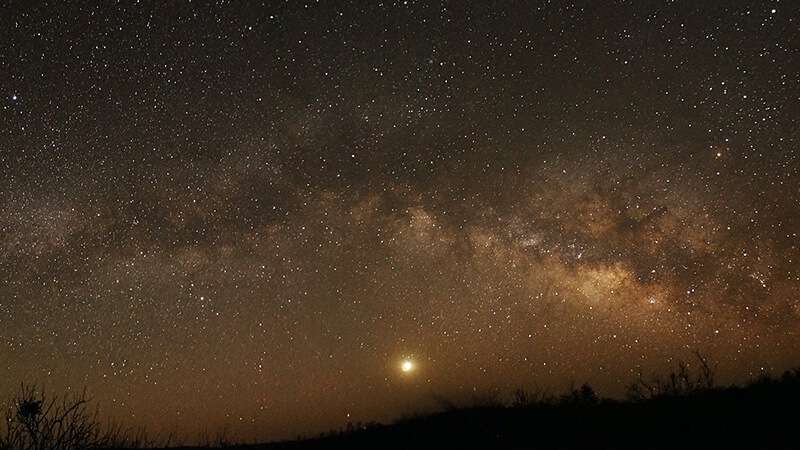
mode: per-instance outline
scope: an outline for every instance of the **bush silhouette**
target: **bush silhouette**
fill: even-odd
[[[716,365],[709,362],[708,358],[696,351],[692,352],[698,361],[699,370],[693,374],[688,364],[678,360],[677,367],[665,378],[658,375],[653,375],[646,379],[640,372],[636,381],[628,386],[628,398],[632,401],[636,401],[667,396],[682,396],[705,390],[715,389],[715,371]]]
[[[584,384],[579,388],[571,388],[569,392],[561,396],[559,404],[563,405],[582,406],[588,406],[596,404],[599,402],[599,398],[593,388],[588,384]]]
[[[0,450],[75,450],[109,448],[139,448],[147,446],[148,442],[143,433],[134,434],[112,425],[101,426],[98,410],[90,410],[89,401],[85,389],[75,396],[48,396],[45,391],[32,384],[23,384],[5,412],[3,428],[0,432]]]

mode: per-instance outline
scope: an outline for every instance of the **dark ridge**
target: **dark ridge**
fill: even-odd
[[[48,396],[25,384],[5,414],[5,428],[0,435],[0,450],[51,450],[156,448],[164,445],[182,449],[223,448],[283,450],[328,449],[412,449],[429,448],[452,449],[708,449],[800,449],[800,435],[797,430],[800,399],[800,369],[788,371],[779,377],[764,376],[742,386],[715,386],[713,369],[700,354],[696,354],[701,361],[699,374],[693,374],[684,363],[666,377],[641,377],[631,385],[626,400],[601,399],[587,383],[559,396],[551,396],[542,391],[516,390],[509,405],[492,398],[479,398],[470,406],[458,406],[442,400],[443,412],[406,418],[391,424],[348,424],[346,428],[311,438],[260,444],[236,445],[228,443],[224,436],[205,440],[203,446],[177,447],[168,439],[159,445],[142,433],[132,433],[119,427],[103,428],[98,413],[90,413],[85,394],[72,398]]]
[[[798,429],[798,406],[800,402],[800,368],[777,378],[763,377],[743,386],[715,387],[692,386],[683,389],[679,373],[672,373],[660,386],[663,390],[622,400],[598,399],[588,384],[558,398],[531,397],[519,390],[512,405],[483,405],[454,409],[431,415],[405,419],[392,424],[349,425],[346,429],[310,439],[233,447],[247,449],[292,450],[345,448],[352,449],[411,449],[430,448],[453,449],[627,449],[635,450],[656,449],[800,449],[800,433]]]

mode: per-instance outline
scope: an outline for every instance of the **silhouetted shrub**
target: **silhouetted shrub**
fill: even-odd
[[[713,389],[715,385],[715,373],[716,365],[712,365],[706,357],[699,352],[693,352],[698,362],[698,370],[693,374],[688,364],[679,360],[676,368],[665,377],[655,374],[646,379],[641,372],[636,381],[628,386],[627,393],[628,400],[639,401],[647,399],[668,396],[685,396],[699,391]]]
[[[11,401],[5,413],[3,427],[0,436],[0,450],[75,450],[109,448],[141,448],[149,444],[143,432],[133,433],[115,425],[101,426],[97,410],[90,410],[85,390],[74,396],[49,396],[35,385],[22,384],[17,394]]]
[[[567,405],[593,405],[599,403],[599,398],[593,388],[588,384],[584,384],[578,388],[571,388],[569,392],[561,396],[559,403]]]
[[[517,408],[522,408],[537,405],[542,405],[550,403],[552,400],[546,390],[539,388],[535,388],[531,390],[520,387],[518,388],[512,393],[511,406]]]

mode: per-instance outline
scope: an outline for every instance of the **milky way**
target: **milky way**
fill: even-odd
[[[800,7],[795,2],[687,1],[586,2],[266,2],[78,4],[10,2],[0,8],[0,345],[1,393],[6,398],[20,381],[35,381],[58,393],[87,387],[100,408],[127,425],[174,432],[188,439],[227,427],[236,438],[275,438],[311,433],[357,421],[386,420],[431,407],[435,398],[461,398],[536,384],[556,392],[574,383],[591,382],[602,395],[618,396],[638,372],[662,371],[697,349],[717,361],[722,381],[734,382],[800,365],[800,163],[797,149],[800,130]],[[403,358],[413,361],[414,371],[400,373]]]

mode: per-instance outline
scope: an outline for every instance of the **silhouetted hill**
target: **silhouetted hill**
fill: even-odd
[[[390,425],[376,425],[334,433],[324,437],[296,441],[236,447],[253,449],[292,450],[345,448],[352,449],[413,449],[426,448],[471,449],[680,449],[690,448],[800,449],[800,413],[800,370],[785,373],[781,378],[762,378],[743,387],[732,386],[723,388],[691,386],[692,390],[683,390],[679,387],[676,392],[654,392],[652,396],[622,401],[598,400],[588,385],[556,399],[545,399],[513,406],[483,406],[452,410],[428,416],[403,420]],[[672,374],[661,387],[680,386],[680,374]]]
[[[715,387],[713,368],[698,354],[700,373],[694,376],[684,363],[666,377],[639,378],[630,388],[628,400],[599,399],[590,386],[584,385],[558,397],[518,390],[509,406],[484,399],[474,406],[460,408],[443,401],[446,410],[439,413],[400,420],[392,424],[349,425],[345,430],[331,432],[316,438],[252,445],[229,446],[218,440],[218,447],[258,450],[373,449],[598,449],[800,449],[800,370],[789,371],[778,378],[763,377],[744,386]],[[145,448],[154,444],[143,435],[132,434],[119,428],[102,429],[97,416],[89,414],[85,393],[69,399],[44,396],[33,387],[24,385],[5,417],[6,429],[0,436],[0,450],[34,449]],[[187,450],[207,447],[182,447]]]

